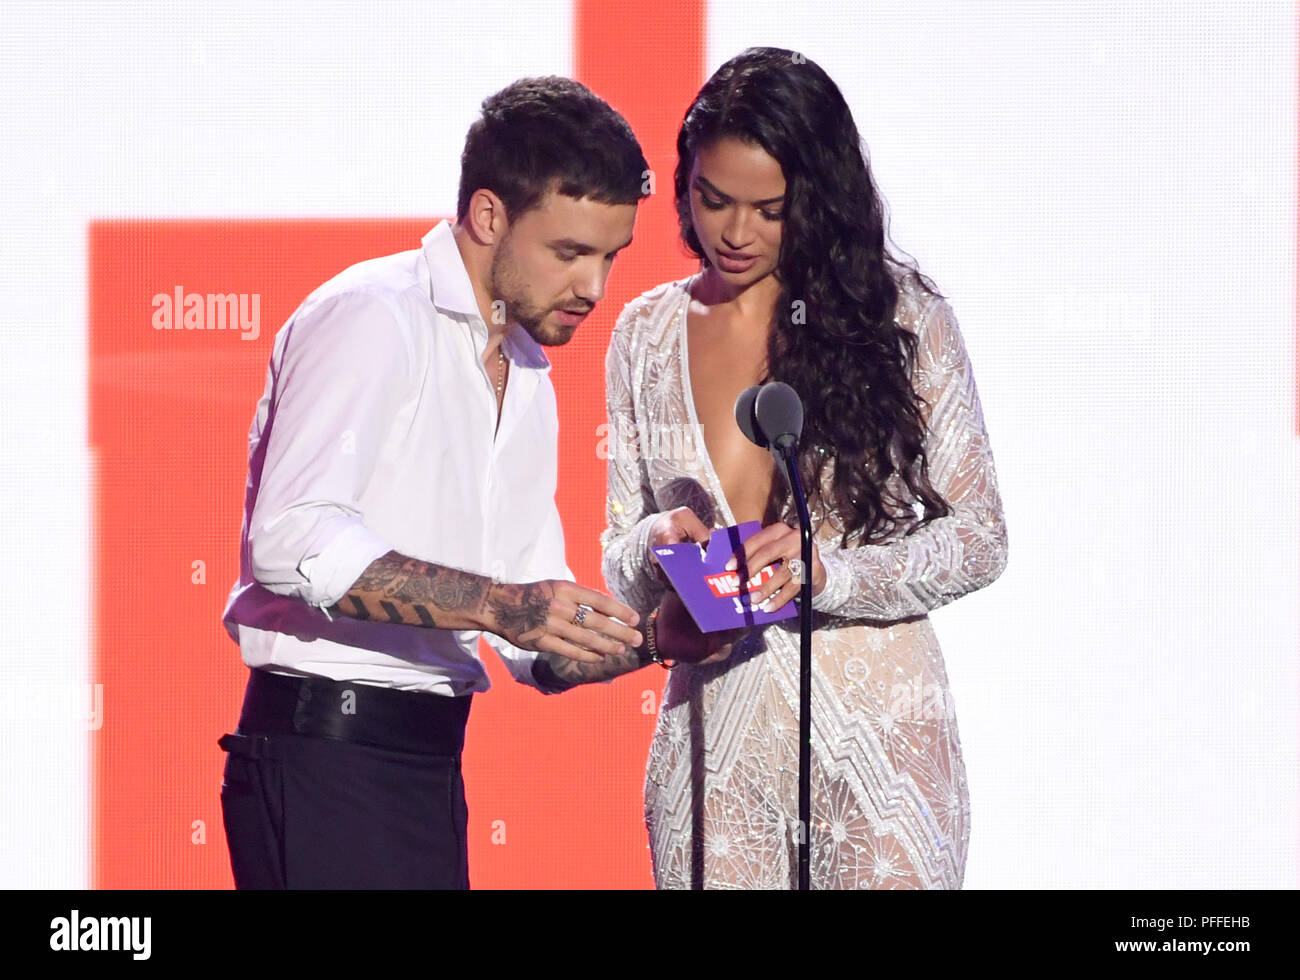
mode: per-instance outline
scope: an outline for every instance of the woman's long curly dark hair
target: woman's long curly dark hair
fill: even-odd
[[[924,445],[924,420],[911,381],[917,338],[894,321],[898,297],[897,276],[911,276],[924,290],[939,296],[932,282],[892,254],[886,242],[885,215],[852,114],[838,87],[820,67],[794,51],[761,47],[748,49],[719,68],[705,84],[684,117],[678,136],[675,193],[682,238],[706,266],[709,262],[693,229],[689,181],[697,149],[728,137],[762,148],[781,165],[786,182],[781,245],[776,275],[781,285],[769,346],[767,379],[791,384],[804,400],[805,419],[799,454],[800,470],[812,504],[836,511],[843,526],[842,547],[858,534],[862,543],[885,539],[901,526],[906,531],[949,513],[948,504],[930,483]],[[912,495],[909,500],[888,491],[888,479],[898,472]],[[833,465],[830,500],[820,499],[826,466]],[[923,505],[923,517],[913,510],[915,500]]]

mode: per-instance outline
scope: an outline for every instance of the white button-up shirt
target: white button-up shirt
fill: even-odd
[[[449,695],[486,690],[490,684],[478,654],[478,637],[485,636],[517,679],[533,686],[532,655],[492,634],[397,625],[327,613],[372,561],[390,551],[514,583],[573,577],[565,565],[563,534],[555,502],[558,422],[549,362],[540,346],[517,325],[502,344],[511,366],[498,432],[495,384],[481,360],[489,336],[449,224],[443,221],[425,236],[422,248],[356,264],[313,292],[277,334],[262,396],[253,419],[241,547],[241,570],[222,619],[249,666]]]

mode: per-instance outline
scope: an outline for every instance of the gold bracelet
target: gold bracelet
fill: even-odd
[[[656,624],[661,608],[656,608],[650,615],[648,620],[645,634],[646,638],[646,645],[651,661],[660,665],[665,669],[671,670],[677,666],[676,661],[670,664],[659,655],[656,643]]]

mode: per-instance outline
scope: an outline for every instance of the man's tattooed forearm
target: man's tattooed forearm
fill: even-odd
[[[452,610],[466,608],[479,609],[489,583],[481,576],[471,575],[449,569],[439,569],[437,574],[431,581],[431,598],[435,605],[444,610]]]
[[[330,611],[361,620],[375,619],[395,624],[450,629],[475,628],[489,584],[487,577],[412,558],[390,551],[370,564],[339,603],[332,607]]]

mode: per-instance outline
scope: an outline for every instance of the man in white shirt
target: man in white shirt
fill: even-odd
[[[558,664],[644,657],[634,610],[571,581],[555,502],[558,417],[544,346],[564,344],[601,296],[613,257],[629,243],[648,168],[623,117],[575,81],[553,77],[521,80],[487,99],[465,142],[456,223],[435,226],[418,249],[353,265],[312,293],[279,332],[252,427],[239,579],[223,619],[252,671],[237,731],[219,740],[228,753],[221,802],[237,888],[468,888],[460,755],[471,696],[489,687],[477,645],[483,636],[519,681],[546,690],[531,670],[538,655]]]

